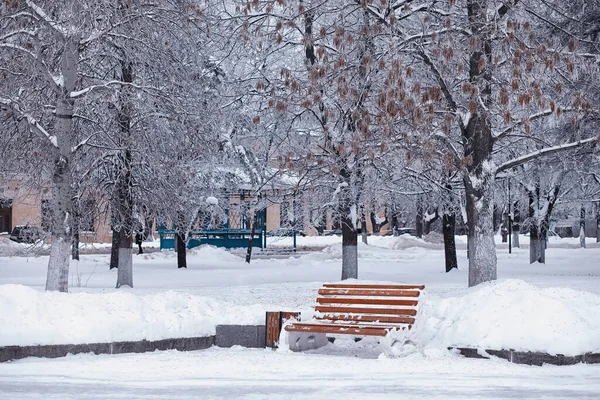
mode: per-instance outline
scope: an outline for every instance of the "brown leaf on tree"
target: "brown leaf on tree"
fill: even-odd
[[[504,87],[502,87],[499,92],[499,96],[500,104],[504,106],[507,106],[509,102],[509,97],[508,90]]]
[[[469,112],[474,113],[478,112],[477,111],[478,105],[476,101],[475,100],[471,100],[468,102],[468,106]]]

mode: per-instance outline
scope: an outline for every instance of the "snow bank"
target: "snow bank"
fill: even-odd
[[[168,338],[214,335],[216,324],[253,324],[264,323],[264,307],[257,305],[239,306],[205,297],[170,291],[147,295],[138,295],[122,290],[110,293],[74,293],[40,292],[22,285],[0,285],[0,345],[65,344],[73,344],[116,341],[153,340]]]
[[[512,279],[479,285],[470,289],[465,296],[445,298],[439,300],[423,298],[424,303],[414,331],[411,335],[415,335],[418,342],[426,348],[437,347],[460,346],[493,349],[512,349],[524,351],[538,351],[553,354],[575,355],[590,352],[600,352],[600,295],[566,288],[539,288],[520,280]]]
[[[187,258],[197,258],[209,261],[212,263],[238,263],[243,262],[243,259],[224,248],[219,248],[212,245],[204,244],[187,250]],[[169,250],[157,252],[145,253],[142,258],[146,260],[160,260],[171,259],[173,258],[174,250]]]

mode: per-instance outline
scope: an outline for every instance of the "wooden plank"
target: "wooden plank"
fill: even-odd
[[[278,341],[281,328],[280,323],[280,312],[266,312],[266,346],[268,347],[275,348]]]
[[[416,318],[410,317],[399,316],[393,315],[382,316],[374,315],[352,314],[321,314],[314,317],[314,319],[321,320],[341,321],[345,321],[348,323],[357,322],[355,323],[368,322],[392,323],[405,324],[414,324]]]
[[[385,296],[408,297],[419,297],[421,291],[415,290],[389,289],[354,289],[332,288],[321,288],[318,292],[319,295],[335,295],[362,296]]]
[[[365,336],[386,336],[390,328],[384,327],[370,327],[346,325],[331,325],[317,324],[298,323],[285,326],[286,331],[309,332],[339,334],[347,334]]]
[[[343,314],[347,313],[366,314],[383,314],[404,315],[415,316],[417,312],[413,309],[388,308],[362,307],[344,307],[326,306],[318,305],[314,308],[316,312],[329,313],[339,313]]]
[[[300,312],[286,312],[282,311],[280,315],[281,317],[281,325],[282,325],[286,322],[291,319],[299,320],[300,318]]]
[[[318,297],[316,300],[317,303],[322,304],[343,304],[352,305],[356,304],[373,305],[379,305],[402,306],[415,306],[418,304],[418,300],[395,299],[362,298],[322,297]]]
[[[423,285],[404,285],[382,284],[344,284],[334,283],[336,284],[329,283],[325,283],[322,287],[329,288],[345,288],[352,289],[350,288],[361,289],[417,289],[422,290],[426,287]]]

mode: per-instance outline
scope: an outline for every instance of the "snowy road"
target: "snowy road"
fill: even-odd
[[[399,359],[372,358],[376,352],[343,349],[337,353],[329,349],[327,354],[276,352],[271,350],[234,348],[230,349],[212,348],[208,350],[187,353],[174,351],[127,355],[77,355],[55,360],[29,359],[0,365],[0,398],[5,399],[284,399],[472,399],[598,399],[600,395],[600,366],[581,365],[532,367],[512,364],[499,360],[476,360],[445,356],[429,357],[415,356]]]

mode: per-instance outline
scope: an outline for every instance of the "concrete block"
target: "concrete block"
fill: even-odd
[[[600,353],[586,353],[584,356],[584,362],[588,364],[600,364]]]
[[[265,331],[264,325],[217,325],[216,330],[215,344],[220,347],[231,347],[235,345],[239,345],[244,347],[253,348],[265,347]],[[262,327],[259,332],[259,326]]]
[[[559,354],[555,357],[557,357],[557,365],[573,365],[584,362],[585,356],[583,355],[570,356],[566,356],[561,354]]]
[[[151,351],[150,349],[149,342],[145,340],[140,341],[116,342],[111,343],[111,354],[136,353],[142,353],[147,351]]]
[[[201,337],[183,338],[173,339],[173,344],[172,348],[181,351],[189,351],[205,349],[209,348],[214,345],[215,340],[215,336],[208,336],[206,337]]]
[[[312,349],[316,349],[324,346],[328,344],[329,342],[325,333],[303,332],[293,332],[288,332],[288,338],[289,346],[290,350],[295,351],[303,351]]]
[[[62,345],[9,346],[0,347],[0,362],[4,362],[29,357],[58,358],[71,354],[87,353],[104,354],[140,353],[151,351],[176,349],[181,351],[185,351],[205,349],[211,347],[215,342],[215,336],[210,336],[206,337],[201,337],[166,339],[151,341],[146,340],[108,343],[72,344]],[[264,329],[263,331],[263,343],[264,341]]]
[[[110,343],[88,343],[90,344],[66,345],[67,349],[66,350],[68,354],[92,353],[97,354],[110,354]]]
[[[511,350],[492,350],[490,349],[485,352],[491,356],[493,356],[509,361],[511,360],[512,354]]]
[[[488,358],[478,352],[478,349],[474,348],[456,347],[450,347],[449,350],[455,350],[459,352],[462,355],[467,358],[474,358],[481,359]]]
[[[146,351],[152,351],[159,350],[161,351],[170,350],[174,348],[174,339],[162,339],[160,340],[152,341],[148,342],[146,349]]]
[[[22,347],[18,346],[5,346],[1,348],[0,349],[0,362],[4,362],[18,359],[23,358],[22,353]]]
[[[548,364],[559,365],[559,357],[545,353],[537,352],[532,352],[512,351],[512,357],[511,362],[518,364],[523,364],[541,366],[545,363]]]
[[[258,342],[257,347],[262,347],[262,348],[266,347],[266,326],[262,325],[258,325],[257,328]]]
[[[72,348],[75,352],[77,349],[82,350],[84,345],[80,345],[76,346],[72,345],[44,345],[40,346],[24,346],[22,354],[25,357],[34,357],[55,358],[67,356],[69,348]]]

